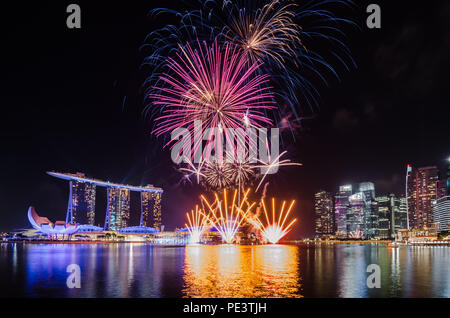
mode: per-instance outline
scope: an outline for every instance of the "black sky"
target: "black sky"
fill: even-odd
[[[142,117],[143,102],[140,87],[146,74],[139,69],[144,56],[139,50],[147,34],[155,28],[155,21],[146,14],[151,8],[181,4],[164,1],[131,2],[77,1],[82,11],[82,30],[68,30],[65,24],[68,1],[40,2],[19,3],[2,7],[2,110],[0,136],[2,145],[0,195],[0,230],[6,231],[27,226],[26,212],[29,205],[34,205],[39,213],[54,219],[64,219],[69,187],[65,182],[46,175],[45,171],[52,170],[73,172],[82,171],[90,176],[111,181],[142,185],[149,183],[163,187],[166,191],[163,197],[163,222],[170,229],[184,224],[183,213],[198,201],[198,188],[178,185],[180,175],[176,173],[169,154],[150,136],[151,124]],[[405,165],[444,165],[444,159],[450,156],[449,110],[450,22],[450,1],[431,1],[415,5],[410,1],[376,1],[382,8],[382,30],[368,30],[365,24],[367,2],[359,2],[355,10],[346,13],[362,28],[348,30],[348,45],[358,66],[348,72],[341,70],[341,81],[330,78],[330,87],[321,87],[320,108],[313,119],[303,121],[305,129],[298,133],[296,143],[289,143],[291,158],[304,164],[302,168],[286,168],[270,181],[269,192],[282,198],[298,200],[296,214],[300,221],[293,236],[308,236],[313,234],[313,193],[321,189],[335,192],[338,185],[350,182],[375,181],[377,194],[402,192]],[[105,193],[99,189],[97,197],[97,223],[103,222]]]

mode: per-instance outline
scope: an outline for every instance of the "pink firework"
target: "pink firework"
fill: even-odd
[[[165,84],[160,87],[153,87],[159,92],[149,95],[154,105],[163,109],[160,117],[156,118],[157,124],[153,132],[158,136],[169,133],[178,128],[186,128],[190,132],[192,141],[194,136],[194,122],[201,121],[201,132],[203,137],[207,128],[215,128],[221,134],[229,128],[235,129],[240,128],[244,130],[248,127],[262,127],[272,122],[266,115],[267,110],[274,108],[273,103],[273,96],[268,85],[268,75],[261,74],[257,71],[261,64],[255,63],[249,66],[245,57],[229,44],[222,47],[215,41],[210,47],[204,42],[202,46],[198,41],[195,49],[188,44],[184,47],[180,47],[181,52],[177,54],[176,59],[168,58],[167,62],[170,72],[162,75],[160,79]],[[239,139],[238,132],[235,137],[247,144],[248,141],[244,138]],[[200,145],[194,144],[192,154]]]

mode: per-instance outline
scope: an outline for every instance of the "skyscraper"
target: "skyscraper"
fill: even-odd
[[[140,193],[141,197],[141,219],[140,226],[151,227],[152,227],[153,212],[153,196],[151,192],[142,192]]]
[[[95,221],[95,206],[96,184],[88,183],[80,181],[74,181],[70,184],[72,185],[72,215],[73,219],[72,222],[80,224],[85,224],[94,225]]]
[[[407,229],[407,201],[406,197],[402,195],[402,196],[398,197],[394,197],[392,200],[394,201],[393,214],[393,224],[392,228],[396,234],[398,230],[403,229]]]
[[[333,235],[335,232],[335,227],[333,205],[333,198],[331,193],[325,191],[321,191],[315,194],[315,215],[316,219],[315,224],[316,235],[320,237],[320,236]]]
[[[150,227],[157,228],[155,229],[160,229],[161,225],[161,193],[147,192],[141,192],[141,226]]]
[[[363,212],[364,222],[363,230],[365,238],[375,238],[378,234],[378,214],[377,205],[375,199],[375,185],[371,182],[364,182],[359,184],[359,192],[363,194],[362,198],[364,202]]]
[[[414,169],[411,169],[408,175],[407,194],[409,227],[415,229],[423,229],[432,225],[433,221],[433,206],[437,197],[438,173],[438,169],[435,165],[430,167],[426,167]]]
[[[106,223],[110,230],[118,230],[122,228],[127,227],[130,216],[130,191],[129,189],[113,187],[108,187],[108,199],[107,216],[109,219]]]
[[[364,194],[361,192],[357,192],[349,197],[349,208],[347,211],[347,220],[346,224],[347,226],[346,230],[348,235],[352,233],[352,237],[357,238],[361,238],[363,237],[358,237],[353,233],[362,233],[364,236],[364,213],[365,205]]]
[[[162,221],[162,207],[161,205],[162,193],[158,192],[159,193],[153,193],[154,204],[153,205],[153,227],[157,229],[161,229]]]
[[[378,234],[377,236],[381,239],[395,239],[395,234],[398,230],[406,228],[406,197],[398,197],[393,194],[388,195],[375,197],[377,203],[378,215]]]
[[[445,173],[444,172],[438,182],[438,192],[437,197],[438,199],[445,196],[450,196],[450,164],[449,164]],[[449,161],[450,163],[450,158]]]
[[[433,209],[434,215],[434,223],[439,223],[438,233],[445,231],[450,231],[450,196],[447,195],[438,199]]]
[[[379,196],[375,198],[377,203],[378,215],[379,215],[378,224],[378,234],[379,238],[384,239],[390,239],[392,234],[392,213],[393,215],[391,198],[387,196]]]
[[[349,198],[352,194],[352,185],[344,185],[339,187],[339,192],[335,196],[335,220],[336,236],[342,238],[347,238],[347,214],[350,208]]]

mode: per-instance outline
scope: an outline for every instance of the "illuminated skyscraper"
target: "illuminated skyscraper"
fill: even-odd
[[[407,196],[408,204],[408,211],[409,227],[413,229],[423,229],[432,225],[433,221],[433,207],[436,201],[437,197],[438,173],[438,169],[435,165],[430,167],[426,167],[414,169],[411,169],[408,175],[408,182],[407,186],[408,192]]]
[[[359,184],[359,192],[363,194],[362,198],[364,202],[364,219],[363,224],[364,222],[363,230],[365,238],[374,238],[378,236],[378,214],[377,205],[375,199],[375,185],[371,182],[364,182]]]
[[[434,215],[434,223],[439,223],[439,225],[438,232],[449,231],[450,231],[450,196],[445,196],[438,199],[433,209]]]
[[[151,227],[158,229],[160,229],[161,225],[161,193],[147,192],[141,192],[141,219],[140,226]]]
[[[162,193],[158,193],[153,193],[154,204],[153,205],[153,227],[157,229],[161,229],[161,225],[162,221],[161,216],[162,212],[161,201]]]
[[[333,207],[333,198],[331,193],[325,191],[321,191],[315,194],[315,214],[316,218],[315,225],[316,235],[319,236],[330,235],[334,234],[335,230],[334,214]]]
[[[407,229],[407,202],[406,197],[402,196],[394,198],[394,215],[393,220],[394,218],[394,225],[391,227],[394,229],[394,233],[397,233],[398,230],[403,229]]]
[[[349,202],[349,198],[352,194],[352,185],[344,185],[339,187],[339,192],[335,196],[335,218],[336,236],[343,238],[347,238],[347,214],[350,208]]]
[[[153,196],[151,192],[142,192],[140,193],[141,199],[141,217],[140,226],[150,227],[152,226]]]
[[[378,215],[378,234],[379,238],[384,239],[390,239],[392,234],[392,204],[391,199],[387,196],[379,196],[375,198],[377,203]]]
[[[376,197],[377,206],[378,214],[378,237],[382,239],[394,239],[397,231],[401,229],[406,229],[406,197],[398,197],[393,194],[388,195]]]
[[[108,187],[107,189],[108,201],[106,221],[106,228],[110,230],[117,230],[122,228],[127,227],[130,216],[130,191],[129,189],[113,187]]]
[[[73,223],[94,225],[95,221],[95,206],[96,184],[88,183],[80,181],[74,181],[71,183],[72,187],[72,221]]]
[[[438,182],[438,190],[437,197],[438,199],[445,196],[450,196],[450,165],[448,165],[447,170],[441,177]]]
[[[346,227],[347,233],[355,233],[360,232],[364,233],[364,210],[365,206],[364,195],[362,192],[357,192],[349,197],[349,207],[350,207],[347,211],[347,223],[346,221],[347,229]]]

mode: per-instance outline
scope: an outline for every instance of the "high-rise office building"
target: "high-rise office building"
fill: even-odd
[[[393,212],[392,223],[393,221],[392,229],[394,230],[394,234],[398,232],[398,230],[403,229],[407,229],[407,202],[406,197],[403,196],[397,197],[391,194],[393,202]]]
[[[441,177],[438,182],[437,199],[438,199],[445,196],[450,196],[450,164],[449,164],[445,173],[442,173]]]
[[[130,216],[130,191],[129,189],[113,187],[108,187],[108,198],[107,217],[109,217],[109,221],[105,223],[107,223],[109,227],[109,230],[118,230],[122,228],[127,227]]]
[[[347,234],[352,233],[364,233],[364,214],[365,204],[364,195],[362,192],[358,192],[353,194],[349,197],[349,208],[347,211],[346,230]]]
[[[393,194],[383,196],[379,196],[375,198],[377,204],[378,216],[378,234],[377,236],[381,239],[394,239],[397,231],[401,229],[406,229],[406,198],[402,197],[398,197]]]
[[[364,222],[363,230],[365,238],[374,238],[378,236],[378,215],[377,204],[375,200],[375,185],[371,182],[364,182],[359,184],[359,192],[363,194],[364,207],[363,218],[364,216],[363,224]]]
[[[331,193],[325,191],[321,191],[315,194],[315,218],[316,216],[315,225],[316,235],[320,237],[320,236],[333,235],[335,232],[335,226],[333,204],[333,198]]]
[[[352,185],[344,185],[339,187],[339,192],[335,196],[334,204],[335,218],[335,222],[336,236],[342,238],[346,238],[348,234],[347,231],[347,214],[350,208],[349,197],[353,194],[352,189]]]
[[[423,229],[432,225],[433,221],[433,205],[435,204],[437,197],[438,173],[438,169],[435,165],[430,167],[427,167],[412,169],[408,174],[407,194],[409,227],[413,229]]]
[[[392,234],[392,220],[393,212],[391,198],[388,196],[379,196],[375,198],[377,203],[378,215],[378,235],[380,239],[390,239]]]
[[[433,206],[434,218],[434,223],[438,223],[439,225],[438,229],[438,233],[445,231],[450,231],[450,197],[449,195],[438,198],[434,207]]]

